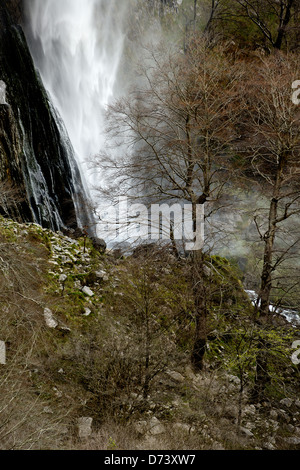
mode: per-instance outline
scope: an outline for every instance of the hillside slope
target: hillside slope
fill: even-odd
[[[257,334],[252,319],[252,306],[244,291],[235,268],[224,258],[213,257],[207,260],[206,278],[210,298],[209,343],[206,355],[206,370],[199,374],[192,370],[190,359],[194,328],[193,306],[188,278],[188,259],[177,260],[166,250],[155,247],[137,250],[131,257],[123,257],[112,252],[104,253],[95,250],[88,239],[72,239],[33,224],[19,224],[7,219],[0,219],[0,339],[6,346],[6,364],[1,365],[0,394],[0,449],[123,449],[127,450],[142,449],[299,449],[300,435],[299,369],[291,361],[291,343],[297,336],[297,329],[281,323],[267,332],[270,344],[274,343],[281,353],[274,352],[272,367],[272,382],[263,402],[253,402],[250,395],[254,377],[253,364]]]

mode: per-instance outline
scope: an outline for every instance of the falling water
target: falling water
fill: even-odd
[[[39,70],[46,88],[65,125],[76,154],[79,166],[89,188],[96,184],[95,177],[88,173],[87,160],[104,148],[104,109],[115,96],[119,69],[124,47],[124,23],[130,0],[27,0],[29,24],[27,30],[30,45],[35,62]]]
[[[290,323],[295,327],[300,325],[300,319],[299,312],[295,310],[287,308],[281,308],[277,307],[272,304],[270,304],[269,310],[276,315],[277,314],[282,316]],[[252,290],[246,290],[245,292],[247,293],[253,305],[256,305],[257,303],[258,296],[256,292]]]

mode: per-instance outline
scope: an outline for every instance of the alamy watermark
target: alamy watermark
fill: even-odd
[[[114,206],[110,206],[101,211],[99,215],[100,223],[97,230],[102,234],[109,232],[109,238],[112,240],[126,241],[127,240],[148,240],[155,241],[162,240],[164,241],[179,240],[183,241],[186,251],[193,251],[199,250],[203,247],[204,241],[204,205],[180,204],[153,204],[148,207],[143,204],[129,204],[129,199],[126,197],[119,197],[118,203]]]
[[[300,364],[300,340],[296,340],[298,341],[294,341],[292,345],[292,349],[296,349],[296,351],[292,354],[291,359],[293,363],[293,364],[298,365]]]
[[[292,84],[292,89],[295,90],[292,94],[292,102],[296,105],[300,105],[300,80],[295,80]]]
[[[1,341],[0,342],[0,365],[5,365],[6,363],[6,346],[5,342]]]

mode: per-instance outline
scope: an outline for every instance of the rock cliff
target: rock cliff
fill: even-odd
[[[36,223],[55,230],[65,228],[75,229],[80,225],[92,225],[89,215],[84,191],[80,175],[73,154],[73,150],[63,124],[52,105],[33,62],[22,28],[18,23],[21,19],[21,2],[9,0],[0,3],[0,80],[2,90],[0,104],[0,179],[2,191],[9,186],[18,189],[18,197],[4,209],[1,205],[1,200],[5,199],[5,193],[0,200],[0,212],[22,220]]]

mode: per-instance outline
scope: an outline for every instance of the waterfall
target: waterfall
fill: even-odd
[[[26,32],[35,63],[40,72],[44,84],[65,125],[74,149],[77,160],[88,189],[97,184],[96,176],[89,173],[88,169],[87,160],[104,148],[104,111],[106,107],[116,94],[117,90],[118,75],[124,47],[124,23],[129,6],[130,0],[26,0],[28,23]]]

